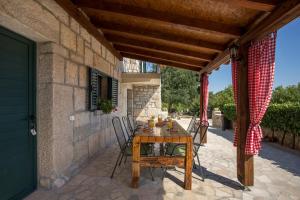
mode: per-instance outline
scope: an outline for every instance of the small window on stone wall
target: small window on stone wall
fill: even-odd
[[[89,68],[89,93],[90,91],[89,100],[89,109],[91,110],[95,110],[99,109],[98,105],[98,101],[101,100],[111,100],[114,107],[118,105],[118,80],[106,75],[103,73],[95,69],[91,68]]]

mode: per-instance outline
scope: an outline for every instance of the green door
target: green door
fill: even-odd
[[[35,126],[35,99],[34,64],[35,44],[29,40],[0,27],[0,200],[15,199],[21,199],[33,191],[36,187],[36,137],[29,131]]]

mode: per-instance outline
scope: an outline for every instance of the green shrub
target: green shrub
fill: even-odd
[[[224,114],[224,116],[228,119],[232,121],[235,121],[236,119],[236,112],[235,105],[233,104],[225,104],[222,108],[222,110],[221,110]]]
[[[281,142],[283,145],[284,141],[286,132],[287,133],[291,133],[295,135],[293,136],[300,135],[300,103],[285,103],[283,104],[271,104],[268,108],[266,113],[262,121],[261,125],[264,127],[269,128],[274,131],[283,131],[284,133],[281,139]],[[229,119],[230,120],[235,120],[236,118],[235,104],[225,104],[222,109],[223,114],[224,113],[225,117]],[[295,145],[294,143],[293,146]]]
[[[300,134],[300,104],[298,103],[286,103],[284,104],[271,104],[268,109],[266,114],[262,122],[262,125],[271,129],[280,131],[289,132],[296,134]]]
[[[280,104],[283,103],[299,103],[300,95],[300,83],[297,84],[299,85],[291,85],[286,87],[280,86],[274,89],[272,96],[272,98],[271,102],[274,103]]]
[[[100,99],[99,101],[98,99],[98,109],[102,110],[104,114],[105,112],[106,114],[111,113],[114,108],[111,100]]]

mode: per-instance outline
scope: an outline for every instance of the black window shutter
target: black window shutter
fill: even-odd
[[[110,77],[107,78],[108,83],[107,88],[107,96],[109,100],[112,100],[112,78]]]
[[[96,110],[97,108],[98,90],[98,71],[94,69],[90,68],[89,69],[89,101],[89,109],[92,110]]]
[[[113,106],[117,106],[118,104],[118,80],[116,79],[112,79],[112,88],[111,86],[112,90],[112,102]]]

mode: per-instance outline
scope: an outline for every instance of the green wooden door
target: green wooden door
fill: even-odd
[[[13,199],[21,199],[33,191],[36,187],[36,136],[32,135],[30,130],[35,123],[35,95],[34,88],[35,84],[34,79],[34,64],[35,44],[31,41],[0,27],[0,200]]]

